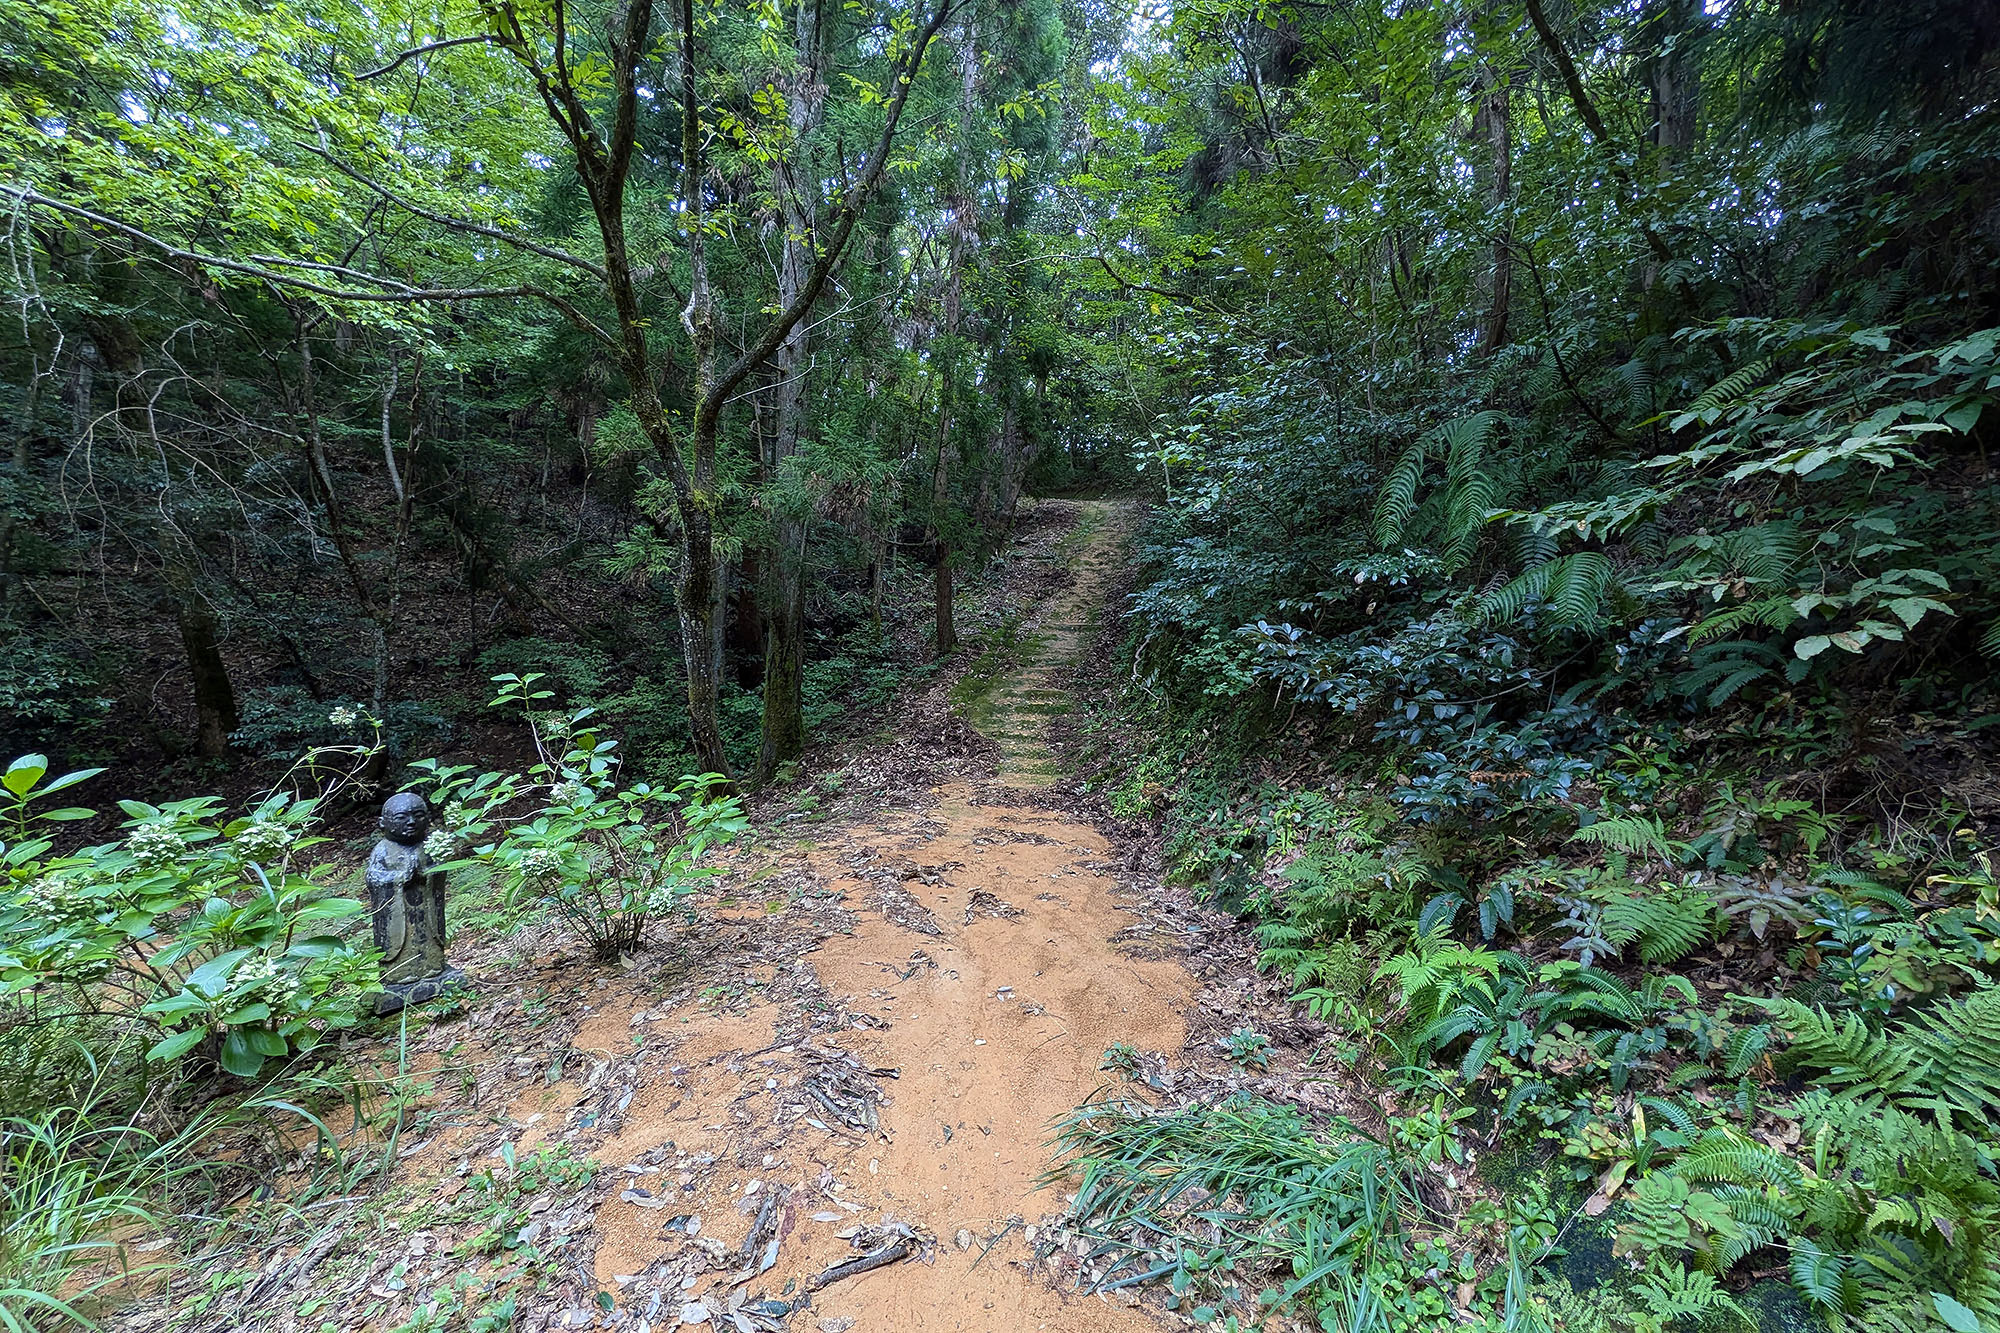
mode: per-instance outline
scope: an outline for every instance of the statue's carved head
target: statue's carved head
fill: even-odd
[[[430,813],[424,798],[414,793],[404,792],[390,797],[383,805],[379,821],[379,828],[384,835],[404,845],[417,845],[423,841],[430,828]]]

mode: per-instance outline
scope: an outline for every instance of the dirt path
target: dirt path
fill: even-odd
[[[736,1327],[731,1301],[753,1328],[812,1281],[834,1265],[905,1244],[915,1257],[825,1284],[784,1326],[820,1330],[1103,1330],[1154,1327],[1136,1308],[1052,1285],[1041,1218],[1060,1209],[1060,1197],[1035,1185],[1046,1165],[1049,1123],[1103,1085],[1100,1057],[1114,1042],[1178,1051],[1196,987],[1179,962],[1143,960],[1116,941],[1140,921],[1138,901],[1120,889],[1100,834],[1036,803],[1032,791],[1054,780],[1046,725],[1063,700],[1059,674],[1086,642],[1126,530],[1116,506],[1092,505],[1061,548],[1073,552],[1075,580],[1033,616],[1018,665],[996,682],[978,716],[1004,756],[997,779],[948,782],[921,799],[819,837],[803,857],[820,894],[853,923],[759,983],[843,1019],[835,1033],[785,1039],[798,1006],[774,1000],[713,1020],[610,1006],[572,1045],[617,1051],[639,1028],[677,1042],[666,1078],[642,1085],[597,1159],[631,1174],[643,1195],[617,1191],[597,1211],[596,1281],[654,1326]],[[661,1280],[677,1274],[692,1218],[723,1267],[687,1275],[660,1299]]]
[[[1046,600],[1022,628],[1026,650],[1016,669],[994,685],[977,710],[977,727],[999,746],[1003,758],[997,781],[1007,787],[1032,789],[1050,785],[1060,774],[1048,737],[1048,721],[1069,707],[1072,697],[1062,677],[1090,643],[1103,609],[1105,583],[1124,558],[1130,513],[1126,506],[1086,501],[1065,549],[1071,556],[1074,580],[1070,587]]]
[[[1061,1228],[1062,1191],[1041,1188],[1051,1123],[1112,1081],[1098,1066],[1114,1043],[1138,1047],[1175,1098],[1221,1096],[1254,1082],[1301,1105],[1326,1109],[1321,1079],[1279,1088],[1289,1055],[1258,1076],[1219,1061],[1217,1039],[1240,1023],[1282,1036],[1284,979],[1254,976],[1240,931],[1147,877],[1144,841],[1112,845],[1090,824],[1065,812],[1048,726],[1072,701],[1067,666],[1088,650],[1130,526],[1120,506],[1049,501],[1022,520],[1009,561],[964,604],[963,622],[988,650],[956,681],[948,674],[900,699],[884,730],[815,752],[801,781],[756,803],[754,836],[733,849],[684,934],[611,966],[589,960],[557,919],[510,919],[475,887],[458,889],[465,922],[452,947],[477,988],[465,1006],[418,1014],[390,1039],[355,1043],[353,1096],[371,1100],[331,1165],[306,1125],[276,1160],[277,1224],[248,1227],[213,1259],[183,1267],[107,1324],[120,1332],[423,1333],[470,1326],[530,1333],[927,1333],[1087,1333],[1155,1330],[1133,1291],[1091,1292],[1102,1265]]]

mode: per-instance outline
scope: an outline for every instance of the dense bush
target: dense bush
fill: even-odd
[[[2000,481],[1991,462],[2000,378],[1993,51],[1977,39],[1939,48],[1964,6],[1643,6],[1355,7],[1264,22],[1231,7],[1175,13],[1093,125],[1119,159],[1077,179],[1113,239],[1100,290],[1150,394],[1131,429],[1154,499],[1132,600],[1123,724],[1147,735],[1142,754],[1102,747],[1117,813],[1163,820],[1174,871],[1248,919],[1302,1008],[1334,1029],[1317,1055],[1400,1092],[1382,1134],[1440,1096],[1512,1171],[1487,1182],[1512,1196],[1540,1180],[1619,1259],[1609,1293],[1535,1275],[1551,1248],[1508,1252],[1512,1283],[1477,1285],[1464,1322],[1621,1329],[1752,1318],[1746,1273],[1786,1273],[1802,1305],[1837,1326],[1973,1329],[2000,1321],[2000,1263],[1988,1244],[2000,1153],[1989,1110],[2000,1062],[1983,1033],[2000,965],[1991,863],[2000,772]],[[1457,1250],[1438,1264],[1413,1239],[1285,1288],[1331,1327],[1426,1327],[1414,1300],[1362,1307],[1419,1268],[1497,1270],[1461,1205]],[[1175,1274],[1215,1298],[1230,1278]],[[1197,73],[1237,98],[1187,93]]]
[[[125,837],[58,855],[43,826],[91,818],[93,810],[43,807],[43,801],[94,776],[91,769],[50,777],[45,758],[31,754],[15,760],[1,778],[12,842],[4,848],[10,898],[0,910],[0,994],[7,1026],[19,1030],[54,1025],[85,1032],[111,1050],[137,1039],[150,1062],[167,1063],[198,1056],[242,1077],[256,1076],[266,1061],[309,1049],[355,1019],[355,998],[374,981],[372,950],[333,931],[366,909],[324,889],[330,867],[309,863],[318,800],[274,793],[241,817],[225,818],[218,798],[194,798],[155,805],[123,800]]]

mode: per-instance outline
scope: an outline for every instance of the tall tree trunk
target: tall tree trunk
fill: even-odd
[[[953,615],[954,587],[949,545],[939,544],[934,572],[935,624],[936,652],[941,659],[955,651],[957,644]]]
[[[978,59],[978,16],[976,2],[964,8],[960,56],[961,104],[959,111],[959,155],[956,185],[950,204],[948,272],[943,315],[943,330],[955,346],[963,315],[964,269],[977,225],[977,202],[971,178],[973,113],[977,93]],[[939,422],[932,482],[930,540],[934,566],[935,632],[937,654],[941,658],[956,650],[957,641],[953,619],[952,552],[944,520],[949,497],[949,460],[957,370],[955,355],[940,364]]]
[[[719,725],[719,665],[714,650],[715,606],[719,572],[714,557],[712,521],[706,513],[694,510],[683,512],[682,570],[676,588],[676,602],[687,678],[690,730],[697,761],[702,770],[732,777]]]
[[[949,432],[951,409],[950,387],[947,382],[942,395],[936,455],[934,464],[931,501],[932,517],[930,551],[934,564],[935,642],[937,655],[941,658],[955,651],[957,643],[953,617],[952,549],[939,520],[949,500]]]
[[[870,588],[870,602],[871,624],[878,637],[883,630],[883,607],[886,572],[883,541],[877,536],[874,543],[873,553],[867,569]]]
[[[1491,299],[1479,340],[1480,350],[1489,355],[1508,345],[1508,326],[1511,303],[1511,219],[1507,212],[1511,191],[1511,106],[1509,82],[1505,75],[1482,63],[1479,76],[1484,90],[1477,119],[1487,135],[1491,151],[1489,200],[1495,219],[1495,236],[1492,248]]]
[[[803,700],[805,565],[808,525],[803,516],[782,515],[774,526],[758,780],[767,782],[781,765],[799,757],[804,747]],[[803,294],[813,266],[810,227],[818,208],[812,183],[819,178],[811,137],[821,121],[824,104],[824,44],[816,0],[800,0],[797,27],[800,72],[786,92],[794,161],[773,164],[785,228],[778,287],[778,305],[788,307]],[[807,314],[787,334],[771,358],[776,378],[774,426],[769,463],[774,476],[797,451],[804,420],[810,351],[810,307]]]
[[[770,616],[765,664],[764,705],[758,771],[759,780],[769,780],[783,764],[799,757],[804,747],[803,694],[804,624],[803,525],[791,520],[779,523],[777,553],[770,579]]]
[[[1699,132],[1700,86],[1700,60],[1692,42],[1704,16],[1701,0],[1654,0],[1641,23],[1641,44],[1645,51],[1640,70],[1647,86],[1651,123],[1647,137],[1671,156],[1695,143]]]

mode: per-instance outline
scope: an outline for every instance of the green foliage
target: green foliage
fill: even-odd
[[[1603,936],[1618,948],[1636,942],[1641,959],[1650,964],[1661,965],[1673,964],[1709,941],[1714,932],[1716,917],[1715,902],[1706,893],[1655,888],[1611,896],[1603,906]]]
[[[1250,1028],[1245,1027],[1234,1029],[1222,1043],[1226,1057],[1232,1062],[1247,1069],[1260,1071],[1268,1068],[1270,1041],[1269,1037]]]
[[[93,769],[45,781],[46,760],[25,755],[0,780],[11,798],[14,844],[3,849],[9,899],[0,908],[0,994],[16,1002],[10,1021],[28,1028],[59,1021],[91,1030],[91,1041],[143,1043],[148,1061],[171,1065],[195,1055],[241,1077],[255,1077],[268,1060],[308,1049],[355,1020],[354,994],[373,980],[373,954],[329,929],[364,912],[361,903],[325,891],[329,867],[309,863],[304,854],[326,840],[313,834],[321,800],[274,792],[241,817],[226,820],[217,798],[193,798],[155,806],[125,799],[125,838],[56,856],[37,825],[89,817],[94,812],[72,808],[37,810],[35,801],[89,778]]]
[[[600,959],[610,960],[641,949],[648,926],[677,909],[714,870],[705,861],[711,851],[731,841],[748,826],[737,797],[717,794],[721,775],[688,776],[665,790],[644,782],[619,786],[616,742],[602,737],[590,724],[596,710],[547,715],[536,707],[553,697],[553,691],[536,688],[540,674],[495,676],[500,689],[493,705],[523,711],[539,761],[521,774],[473,773],[469,767],[418,763],[445,815],[437,851],[445,856],[469,846],[471,857],[507,877],[512,901],[546,903]],[[521,801],[532,807],[522,816],[502,818]]]
[[[1057,1125],[1058,1164],[1052,1176],[1076,1176],[1081,1183],[1070,1213],[1106,1263],[1101,1288],[1166,1278],[1176,1296],[1214,1291],[1223,1280],[1268,1279],[1281,1288],[1276,1299],[1325,1310],[1381,1298],[1376,1268],[1404,1245],[1403,1214],[1414,1203],[1410,1177],[1393,1152],[1340,1121],[1317,1132],[1290,1108],[1246,1096],[1218,1104],[1162,1112],[1122,1102],[1092,1103],[1069,1114]]]
[[[1118,1042],[1107,1048],[1100,1060],[1099,1070],[1114,1072],[1128,1078],[1136,1077],[1141,1067],[1141,1055],[1135,1046],[1125,1042]]]
[[[199,1116],[175,1133],[164,1135],[124,1122],[95,1067],[73,1093],[75,1104],[0,1119],[0,1276],[0,1326],[14,1333],[66,1325],[88,1326],[101,1311],[105,1289],[130,1278],[161,1271],[160,1263],[131,1262],[122,1240],[136,1229],[154,1230],[163,1224],[163,1197],[192,1179],[218,1170],[203,1148],[218,1126],[217,1116]]]
[[[1815,1083],[1839,1089],[1865,1106],[1886,1104],[1934,1115],[1941,1124],[1986,1125],[2000,1106],[2000,989],[1988,987],[1907,1014],[1901,1022],[1876,1030],[1855,1012],[1837,1016],[1823,1008],[1779,997],[1762,1003],[1792,1038],[1785,1057],[1793,1065],[1812,1072]]]

